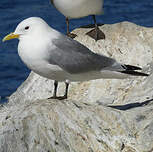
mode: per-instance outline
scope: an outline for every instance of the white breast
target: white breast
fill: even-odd
[[[36,73],[42,76],[53,80],[64,81],[66,79],[64,75],[66,75],[64,71],[59,67],[55,65],[52,65],[48,63],[47,58],[49,55],[49,53],[47,47],[46,43],[47,43],[48,43],[47,40],[45,41],[45,38],[43,38],[43,41],[39,40],[38,38],[34,40],[31,40],[28,36],[27,41],[25,37],[24,40],[19,42],[18,49],[18,53],[25,65],[27,65],[27,67]],[[30,43],[33,42],[35,43]],[[45,43],[43,42],[47,42]]]

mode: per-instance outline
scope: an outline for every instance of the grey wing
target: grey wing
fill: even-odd
[[[60,66],[63,69],[68,72],[72,74],[83,73],[91,71],[99,71],[103,69],[113,69],[114,64],[117,68],[120,68],[116,66],[116,62],[117,63],[114,59],[101,55],[91,52],[88,48],[78,42],[67,37],[68,36],[61,35],[58,39],[54,39],[52,42],[55,47],[55,49],[52,49],[51,52],[49,59],[49,63],[52,64]]]

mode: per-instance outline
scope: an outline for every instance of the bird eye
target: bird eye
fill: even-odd
[[[26,25],[25,30],[28,30],[29,28],[29,26],[27,26]]]

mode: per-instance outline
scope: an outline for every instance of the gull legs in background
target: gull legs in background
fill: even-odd
[[[69,20],[66,16],[66,20],[67,30],[67,36],[71,37],[72,39],[76,37],[77,35],[73,33],[72,34],[69,30]]]
[[[99,28],[96,22],[96,18],[95,15],[92,15],[92,17],[94,21],[95,28],[90,31],[87,33],[85,33],[96,41],[103,39],[105,39],[105,35]],[[66,18],[67,32],[67,36],[71,37],[73,40],[77,35],[73,33],[70,33],[69,28],[69,20],[67,16]]]
[[[92,15],[94,22],[95,28],[87,33],[86,34],[94,39],[96,40],[94,41],[97,41],[101,39],[105,39],[105,35],[99,28],[96,22],[96,18],[95,15]]]
[[[66,17],[66,21],[67,29],[67,34],[66,35],[71,38],[74,39],[77,35],[73,33],[72,34],[69,30],[69,21],[68,17]]]
[[[100,40],[101,39],[105,39],[105,35],[99,28],[96,22],[96,18],[95,15],[92,15],[92,17],[94,21],[95,28],[88,32],[86,34],[92,38],[96,41]],[[67,31],[67,36],[71,37],[72,39],[76,37],[77,35],[73,33],[72,34],[69,30],[69,20],[66,16]]]

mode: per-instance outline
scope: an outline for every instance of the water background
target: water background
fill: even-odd
[[[2,39],[7,33],[13,32],[18,23],[24,19],[33,16],[38,16],[43,18],[47,23],[60,32],[65,33],[66,29],[65,19],[63,15],[62,15],[50,4],[49,0],[0,0],[0,91],[1,103],[6,101],[6,97],[11,95],[20,85],[27,77],[29,75],[30,71],[22,62],[19,57],[17,53],[17,46],[18,40],[13,40],[5,42],[7,43],[2,43]],[[104,15],[100,16],[97,16],[97,23],[111,24],[123,21],[129,21],[137,24],[143,26],[149,27],[153,27],[153,0],[105,0],[104,5]],[[75,20],[71,20],[70,25],[71,30],[75,29],[81,25],[86,25],[92,23],[91,17],[87,17]]]

